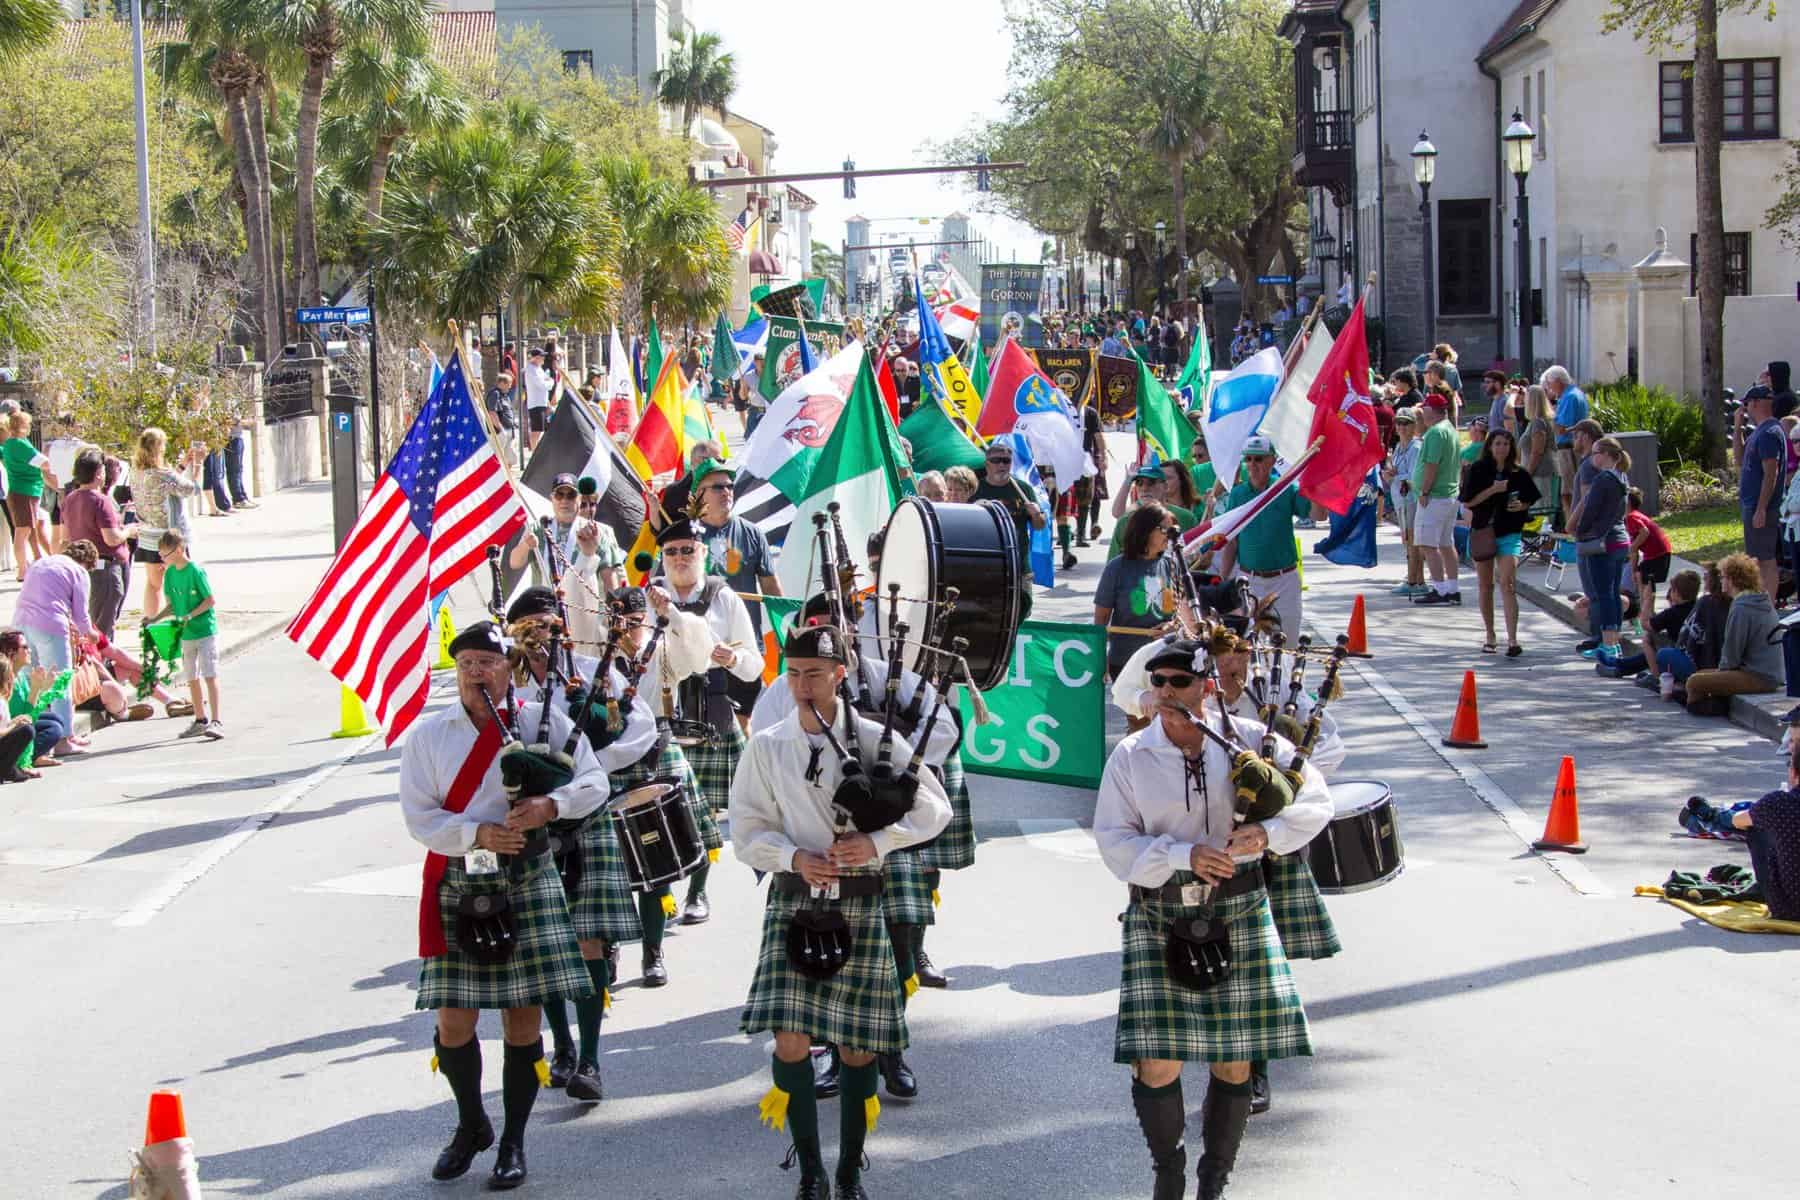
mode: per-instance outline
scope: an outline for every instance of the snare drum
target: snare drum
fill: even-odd
[[[684,784],[672,777],[659,777],[626,791],[616,799],[609,816],[620,844],[630,889],[641,892],[651,891],[689,875],[707,860],[704,844],[688,806]]]
[[[906,624],[913,638],[922,638],[945,600],[946,588],[958,588],[957,603],[940,635],[939,644],[947,647],[954,636],[968,639],[967,661],[976,686],[985,691],[1001,684],[1012,665],[1014,640],[1022,617],[1019,549],[1013,520],[1000,505],[990,502],[963,504],[927,501],[913,496],[899,503],[886,525],[877,586],[877,631],[884,647],[889,631],[889,584],[898,583],[901,589],[897,620]],[[908,646],[902,663],[918,673],[922,648]]]
[[[1329,784],[1335,810],[1332,822],[1306,847],[1305,854],[1321,893],[1336,895],[1366,890],[1395,880],[1404,869],[1403,849],[1398,831],[1397,814],[1390,787],[1377,780],[1335,780]]]

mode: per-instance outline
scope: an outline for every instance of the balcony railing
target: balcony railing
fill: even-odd
[[[1321,152],[1348,151],[1352,148],[1352,122],[1349,110],[1327,110],[1302,114],[1296,133],[1296,152],[1302,155]]]

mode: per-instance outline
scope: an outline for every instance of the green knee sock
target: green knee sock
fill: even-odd
[[[1072,532],[1070,526],[1066,524],[1059,524],[1057,528],[1057,538],[1060,548],[1066,552],[1070,549],[1072,540]]]
[[[578,999],[575,1003],[579,1033],[579,1060],[588,1063],[597,1063],[598,1041],[604,1014],[605,993],[610,981],[609,961],[604,957],[584,961],[594,988],[594,995],[589,998]]]
[[[887,928],[898,978],[908,997],[916,986],[908,987],[916,972],[916,962],[913,948],[915,927],[907,924],[889,924]]]
[[[573,1044],[566,1006],[562,999],[551,999],[542,1006],[545,1019],[551,1031],[555,1050],[559,1052],[569,1049]],[[576,1008],[579,1013],[579,1000]]]
[[[643,931],[643,947],[646,951],[660,948],[663,941],[667,918],[662,901],[667,892],[666,888],[653,892],[640,893],[638,900],[639,913]]]
[[[703,862],[701,866],[689,876],[689,881],[686,899],[690,904],[704,894],[711,863]]]
[[[859,1181],[866,1136],[876,1122],[880,1105],[875,1098],[878,1076],[877,1065],[873,1061],[858,1068],[843,1063],[840,1073],[840,1150],[836,1176],[841,1187]]]
[[[822,1152],[819,1138],[817,1101],[815,1096],[811,1061],[809,1056],[796,1063],[788,1063],[778,1057],[772,1057],[772,1076],[775,1087],[787,1094],[786,1120],[801,1166],[803,1178],[814,1179],[823,1174]]]

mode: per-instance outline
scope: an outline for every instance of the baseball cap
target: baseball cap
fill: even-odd
[[[1246,440],[1242,452],[1242,457],[1263,456],[1273,457],[1276,451],[1271,439],[1264,435],[1256,434]]]
[[[1439,393],[1434,392],[1426,395],[1423,400],[1424,404],[1436,410],[1447,411],[1449,407],[1449,401],[1447,397]]]
[[[1166,477],[1160,466],[1154,465],[1146,465],[1139,468],[1135,473],[1134,478],[1138,479],[1162,482]]]
[[[577,478],[573,473],[564,472],[558,474],[554,477],[551,489],[552,493],[561,488],[566,487],[579,492]]]

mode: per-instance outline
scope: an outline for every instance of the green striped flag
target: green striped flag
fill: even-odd
[[[957,465],[967,466],[979,474],[985,467],[985,455],[951,420],[935,396],[923,396],[914,411],[900,426],[900,433],[912,447],[912,463],[916,475],[930,471],[946,471]]]
[[[1175,382],[1175,389],[1182,397],[1187,410],[1192,411],[1205,403],[1212,373],[1209,338],[1203,322],[1196,319],[1193,334],[1193,343],[1187,363]]]

